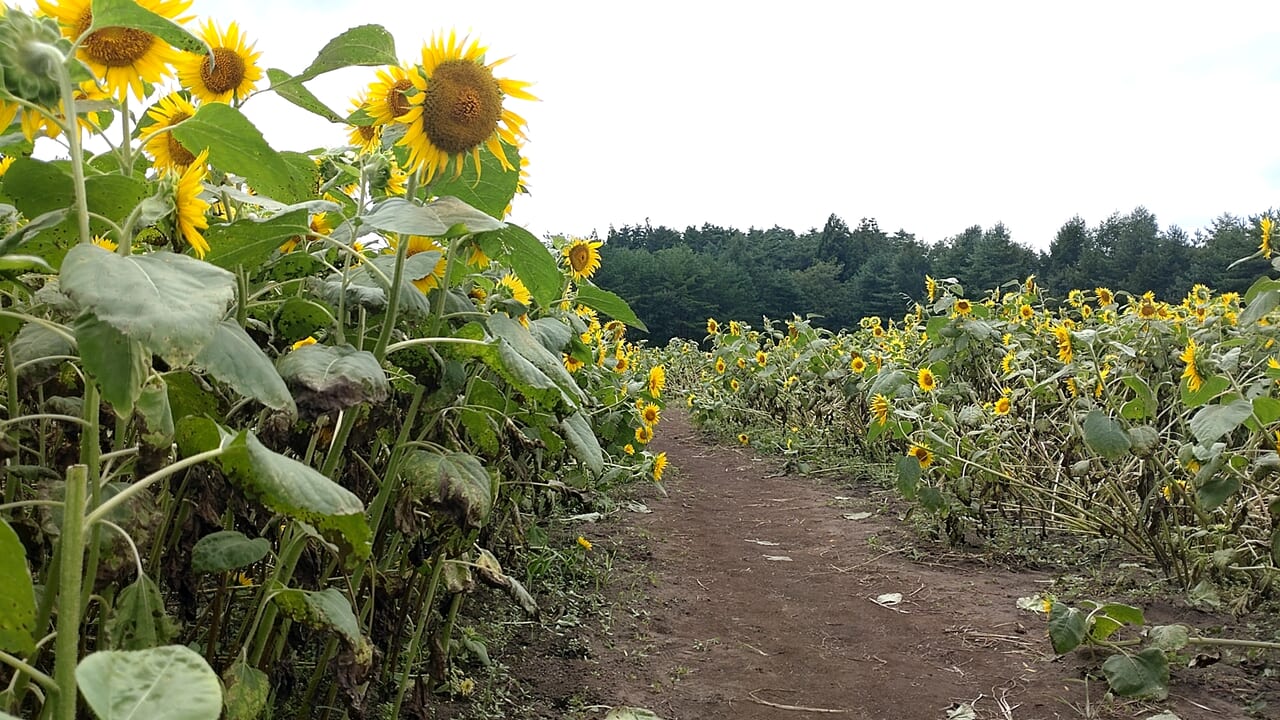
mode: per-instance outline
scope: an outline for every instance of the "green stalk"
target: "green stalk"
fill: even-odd
[[[85,180],[83,151],[78,124],[76,120],[76,101],[68,70],[65,65],[60,63],[58,77],[65,112],[69,122],[66,128],[77,214],[80,243],[90,243],[93,238],[90,231]]]
[[[306,535],[290,525],[288,537],[284,541],[284,549],[271,580],[264,582],[260,604],[270,603],[268,591],[277,584],[283,586],[287,585],[306,545]],[[257,667],[265,654],[278,612],[278,607],[274,604],[268,604],[261,611],[261,618],[256,629],[248,659],[249,664]]]
[[[56,720],[75,720],[78,697],[75,671],[78,660],[81,614],[80,594],[84,559],[84,515],[86,499],[86,486],[90,480],[88,469],[85,465],[73,465],[67,470],[61,539],[59,543],[60,564],[54,679],[58,687]]]
[[[421,641],[426,627],[429,625],[435,597],[445,561],[443,549],[437,553],[430,582],[425,600],[421,606],[421,614],[410,643],[409,650],[403,660],[404,665],[398,680],[395,700],[389,717],[400,717],[400,710],[408,684],[409,675],[419,653]]]
[[[397,316],[404,273],[404,266],[408,251],[409,243],[407,238],[402,238],[397,242],[396,253],[396,258],[389,296],[387,310],[373,352],[380,364],[385,357],[386,351]],[[448,272],[446,267],[446,280]]]
[[[12,357],[11,344],[7,341],[0,344],[0,352],[3,352],[4,371],[6,378],[6,401],[7,417],[11,419],[20,416],[21,409],[18,397],[18,385],[16,372]],[[14,473],[7,473],[4,495],[4,503],[11,503],[15,501],[21,488],[21,479]],[[21,464],[22,458],[22,450],[21,443],[14,443],[18,453],[14,460],[15,464]]]
[[[437,289],[436,305],[432,309],[432,318],[429,324],[427,335],[431,337],[437,337],[441,335],[441,331],[444,323],[445,297],[449,289],[453,270],[457,261],[457,254],[464,243],[462,238],[455,238],[449,245],[446,251],[446,264],[444,273]],[[383,355],[378,358],[382,359]]]
[[[86,467],[88,478],[88,508],[92,509],[97,507],[100,500],[101,489],[100,460],[100,396],[96,383],[86,378],[83,397],[83,410],[85,425],[81,435],[80,464]],[[82,614],[87,606],[92,593],[100,557],[101,528],[95,524],[86,523],[83,524],[89,529],[88,547],[89,555],[84,575],[87,580],[83,586],[80,604]]]

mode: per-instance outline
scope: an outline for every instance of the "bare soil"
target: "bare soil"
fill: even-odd
[[[527,645],[498,651],[523,692],[529,717],[600,717],[608,705],[647,708],[666,720],[735,718],[945,719],[967,702],[979,718],[1145,718],[1169,710],[1182,719],[1280,717],[1280,690],[1275,655],[1245,660],[1240,652],[1223,652],[1219,663],[1191,669],[1175,664],[1171,698],[1158,703],[1107,698],[1097,667],[1101,660],[1077,653],[1055,659],[1047,639],[1045,615],[1017,609],[1016,600],[1049,590],[1055,574],[1004,569],[930,544],[898,519],[902,508],[876,483],[840,484],[779,473],[776,461],[759,457],[749,448],[724,447],[707,441],[675,410],[666,413],[655,449],[667,451],[672,465],[665,498],[648,488],[638,497],[652,513],[623,512],[579,529],[594,542],[596,559],[612,553],[607,622],[560,633],[534,627],[521,638]],[[1229,636],[1244,625],[1168,601],[1145,604],[1150,624],[1182,622]],[[890,593],[902,594],[898,604],[875,602]]]

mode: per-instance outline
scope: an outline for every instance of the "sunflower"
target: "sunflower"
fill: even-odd
[[[626,353],[622,351],[622,348],[618,348],[618,352],[613,357],[613,371],[620,375],[625,372],[631,367],[631,358],[627,357]]]
[[[1114,293],[1109,288],[1101,287],[1097,287],[1095,290],[1095,297],[1100,307],[1112,305],[1115,301]]]
[[[972,305],[970,301],[963,298],[955,300],[954,309],[957,315],[966,316],[972,312]]]
[[[715,365],[715,369],[718,374],[722,374],[726,371],[727,367],[726,361],[722,357],[717,359]]]
[[[665,388],[666,380],[665,366],[657,365],[650,369],[647,380],[649,395],[654,398],[659,398],[662,390]]]
[[[742,357],[737,357],[735,363],[739,369],[746,369],[746,359]]]
[[[1031,320],[1034,316],[1034,309],[1028,304],[1022,304],[1019,308],[1019,315],[1022,320],[1027,321]]]
[[[389,124],[407,113],[411,107],[407,92],[414,87],[409,77],[409,69],[401,64],[385,67],[377,71],[376,79],[367,87],[365,94],[367,100],[362,107],[372,120],[375,127]]]
[[[887,397],[882,394],[876,394],[872,399],[870,406],[873,418],[877,423],[882,426],[886,424],[890,407],[890,403]]]
[[[1002,359],[1001,364],[1002,371],[1007,374],[1013,371],[1013,367],[1016,357],[1014,352],[1011,351],[1006,353]]]
[[[573,373],[581,369],[585,365],[582,361],[572,356],[573,355],[563,354],[563,364],[568,372]]]
[[[737,437],[738,440],[741,445],[749,445],[750,439],[748,435],[744,433],[740,433]]]
[[[425,236],[410,235],[407,239],[408,244],[407,253],[407,258],[422,252],[439,252],[439,258],[431,273],[420,278],[413,279],[413,283],[422,293],[427,293],[438,286],[443,280],[447,264],[446,252],[444,247],[434,240]],[[391,247],[395,248],[397,243],[393,242]]]
[[[146,113],[154,122],[140,132],[143,150],[152,156],[154,167],[158,170],[170,170],[181,171],[187,168],[195,159],[195,155],[178,141],[169,129],[193,116],[196,112],[193,104],[179,93],[173,93],[161,99]]]
[[[253,44],[247,44],[236,23],[232,21],[224,34],[213,20],[207,20],[199,35],[212,48],[212,53],[202,54],[185,52],[176,63],[179,82],[201,101],[227,103],[233,100],[243,101],[262,77],[262,69],[256,64],[261,52],[255,52]]]
[[[730,387],[731,391],[736,392],[740,389],[740,385],[739,381],[735,378],[730,380]]]
[[[1259,247],[1259,251],[1264,258],[1270,258],[1272,254],[1271,240],[1274,224],[1271,218],[1264,217],[1259,221],[1261,234],[1261,241]]]
[[[583,239],[575,239],[562,250],[572,277],[576,280],[588,278],[600,267],[601,261],[599,250],[603,243],[590,241]]]
[[[644,424],[651,427],[656,426],[660,420],[660,408],[654,404],[645,404],[641,411],[641,419]]]
[[[926,448],[922,446],[913,444],[908,451],[907,455],[915,458],[918,462],[921,468],[929,467],[933,461],[933,454]]]
[[[668,461],[666,451],[656,454],[658,455],[654,458],[653,477],[655,482],[661,482],[665,470],[668,464]]]
[[[1008,415],[1011,410],[1011,399],[1006,395],[998,399],[994,405],[993,412],[995,415],[1000,416]]]
[[[0,176],[2,178],[16,159],[15,157],[0,155]]]
[[[1052,328],[1057,348],[1057,355],[1059,360],[1064,364],[1072,363],[1073,357],[1073,350],[1070,331],[1065,325],[1058,325]]]
[[[918,372],[917,379],[917,383],[920,389],[926,392],[931,392],[936,389],[937,382],[935,376],[930,368],[921,368]]]
[[[634,455],[636,451],[634,447],[631,443],[627,443],[623,448],[623,452],[628,455]]]
[[[96,76],[104,80],[108,92],[123,101],[130,90],[139,101],[147,94],[147,84],[156,84],[171,74],[170,67],[180,59],[180,52],[153,34],[136,28],[110,27],[93,32],[80,44],[77,55]],[[92,24],[91,0],[37,0],[38,9],[60,22],[64,36],[74,41],[86,32]],[[192,0],[138,0],[137,4],[145,9],[181,24],[191,20],[190,16],[178,17],[190,7]]]
[[[422,64],[409,72],[409,78],[416,91],[409,98],[410,109],[397,119],[407,125],[405,134],[398,144],[409,148],[409,169],[423,170],[428,182],[438,173],[444,172],[452,159],[455,176],[460,175],[465,155],[470,152],[478,173],[480,148],[484,146],[500,160],[505,171],[516,170],[504,154],[503,143],[517,147],[524,134],[525,120],[503,106],[504,96],[536,101],[527,91],[529,83],[495,77],[492,71],[506,59],[484,64],[485,47],[464,37],[459,43],[455,33],[450,32],[448,36],[440,35],[422,48]]]
[[[362,125],[349,125],[348,140],[349,144],[355,146],[359,154],[370,154],[376,152],[381,146],[382,126],[374,124]],[[363,94],[352,100],[352,108],[354,112],[362,111],[369,115],[370,106],[366,96]]]
[[[864,373],[867,367],[866,361],[860,356],[855,355],[850,362],[850,368],[853,373],[858,374]]]
[[[209,250],[209,245],[199,231],[208,228],[208,221],[205,215],[211,205],[200,197],[206,172],[205,165],[208,153],[207,148],[193,159],[192,163],[182,172],[177,181],[174,201],[177,226],[186,241],[201,260]]]
[[[938,288],[937,280],[926,274],[925,279],[925,284],[928,296],[928,300],[931,304],[935,300]]]
[[[520,279],[512,273],[505,273],[499,281],[499,285],[507,289],[510,293],[512,298],[524,305],[529,305],[532,301],[531,293]],[[443,269],[441,269],[441,276],[443,273]]]
[[[635,438],[637,442],[643,445],[649,443],[653,437],[653,431],[651,427],[643,425],[635,430]]]
[[[758,350],[755,355],[757,365],[761,367],[766,366],[768,358],[767,353],[761,350]]]
[[[708,318],[706,325],[707,335],[713,335],[718,334],[719,330],[719,326],[717,322],[714,318]]]
[[[1202,387],[1204,380],[1198,369],[1197,364],[1198,349],[1194,339],[1188,338],[1187,344],[1184,350],[1179,356],[1179,360],[1186,364],[1183,372],[1181,378],[1187,380],[1189,390],[1196,393]]]

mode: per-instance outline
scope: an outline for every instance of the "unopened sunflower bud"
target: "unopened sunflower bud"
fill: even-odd
[[[56,22],[49,18],[38,19],[19,11],[12,11],[0,18],[0,78],[6,91],[19,98],[45,107],[56,108],[61,98],[59,78],[65,58],[64,50],[69,48],[69,43],[61,37]]]

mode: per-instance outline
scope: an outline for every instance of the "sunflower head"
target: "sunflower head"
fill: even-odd
[[[666,375],[664,366],[660,365],[656,365],[649,370],[647,382],[649,393],[651,397],[656,398],[660,397],[661,391],[665,388],[666,382]]]
[[[580,280],[590,277],[600,267],[601,261],[599,249],[603,244],[602,242],[594,242],[583,239],[573,239],[562,251],[567,266],[570,273],[575,280]]]
[[[212,50],[208,54],[183,53],[177,63],[178,76],[181,84],[203,102],[227,102],[244,99],[262,77],[262,69],[256,64],[261,52],[255,52],[253,44],[247,44],[236,23],[232,21],[224,33],[213,20],[205,22],[200,35]]]
[[[152,156],[154,166],[159,170],[185,170],[195,159],[195,155],[178,141],[171,132],[171,128],[193,116],[196,111],[192,103],[180,93],[173,93],[159,100],[147,113],[147,117],[154,122],[140,131],[144,151]]]
[[[485,64],[485,47],[464,37],[460,42],[453,32],[435,37],[422,49],[422,63],[407,73],[415,91],[409,97],[409,110],[395,118],[406,125],[405,136],[397,143],[409,148],[409,169],[422,169],[429,180],[452,164],[455,176],[460,175],[465,155],[472,155],[478,172],[480,147],[485,147],[501,161],[504,170],[515,171],[501,145],[519,146],[524,134],[524,119],[503,106],[506,98],[536,99],[527,92],[528,83],[495,77],[493,71],[503,60]]]
[[[665,451],[657,454],[654,459],[653,470],[652,469],[654,482],[661,482],[665,470],[668,464],[667,453]]]
[[[207,148],[199,154],[177,179],[175,195],[175,204],[176,224],[184,239],[192,248],[198,257],[203,258],[210,248],[200,232],[209,226],[206,214],[210,207],[209,203],[200,197],[203,190],[203,182],[206,172]]]
[[[933,461],[933,455],[930,450],[922,446],[913,444],[908,451],[908,456],[913,457],[917,460],[921,468],[929,467]]]
[[[917,377],[917,383],[919,388],[926,392],[931,392],[936,389],[937,383],[936,378],[931,369],[926,367],[919,369]]]

